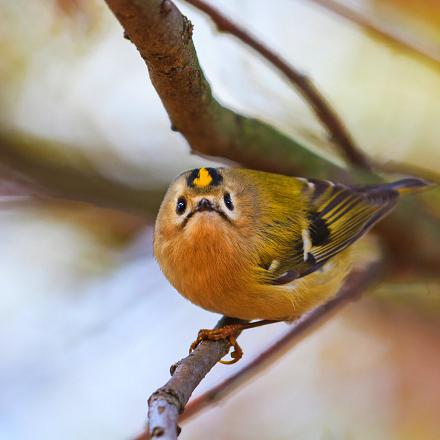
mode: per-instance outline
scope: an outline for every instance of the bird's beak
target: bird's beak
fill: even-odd
[[[206,198],[201,198],[203,199],[200,199],[197,206],[197,210],[198,212],[207,211],[213,211],[215,210],[213,205],[211,201]]]

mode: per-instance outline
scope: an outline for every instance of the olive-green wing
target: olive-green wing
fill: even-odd
[[[331,258],[346,248],[362,236],[394,207],[398,198],[398,193],[391,184],[357,188],[320,180],[310,179],[305,181],[304,194],[309,199],[308,216],[308,227],[302,231],[301,237],[298,242],[292,244],[293,253],[289,258],[290,269],[274,280],[273,284],[283,284],[308,274],[318,269]]]

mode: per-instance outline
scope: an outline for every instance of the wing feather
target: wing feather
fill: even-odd
[[[365,234],[371,227],[388,213],[395,205],[398,198],[398,192],[390,186],[384,185],[356,188],[321,180],[309,179],[308,184],[304,186],[304,191],[309,200],[309,215],[308,232],[312,245],[302,242],[292,245],[294,251],[291,256],[289,270],[276,278],[272,283],[281,284],[292,281],[292,276],[297,278],[307,275],[323,266],[327,261],[345,249]],[[306,253],[304,250],[307,245]]]
[[[310,209],[316,213],[313,217],[314,221],[324,221],[329,231],[327,242],[312,247],[310,251],[317,262],[325,261],[346,248],[363,235],[395,206],[398,196],[398,192],[385,186],[373,186],[369,191],[366,187],[358,189],[339,184],[335,185],[329,185],[326,191],[312,202]],[[313,228],[313,222],[309,227]]]

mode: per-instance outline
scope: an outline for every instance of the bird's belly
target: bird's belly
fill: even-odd
[[[248,320],[260,319],[289,321],[297,318],[307,311],[335,295],[340,288],[349,270],[349,264],[343,254],[334,258],[320,270],[284,285],[252,284],[243,279],[232,286],[227,287],[222,283],[216,285],[213,279],[207,286],[203,281],[199,286],[196,282],[191,284],[188,289],[180,289],[181,293],[194,303],[208,310],[231,317]]]

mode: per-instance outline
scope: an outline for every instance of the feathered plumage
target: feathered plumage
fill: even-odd
[[[155,255],[164,273],[179,292],[196,304],[209,310],[232,317],[247,319],[291,320],[330,296],[336,293],[350,269],[352,259],[350,246],[362,236],[394,207],[401,192],[417,189],[427,184],[419,179],[408,179],[388,184],[363,187],[352,187],[321,180],[297,178],[243,169],[202,168],[182,173],[171,185],[162,203],[155,227],[154,248]]]

